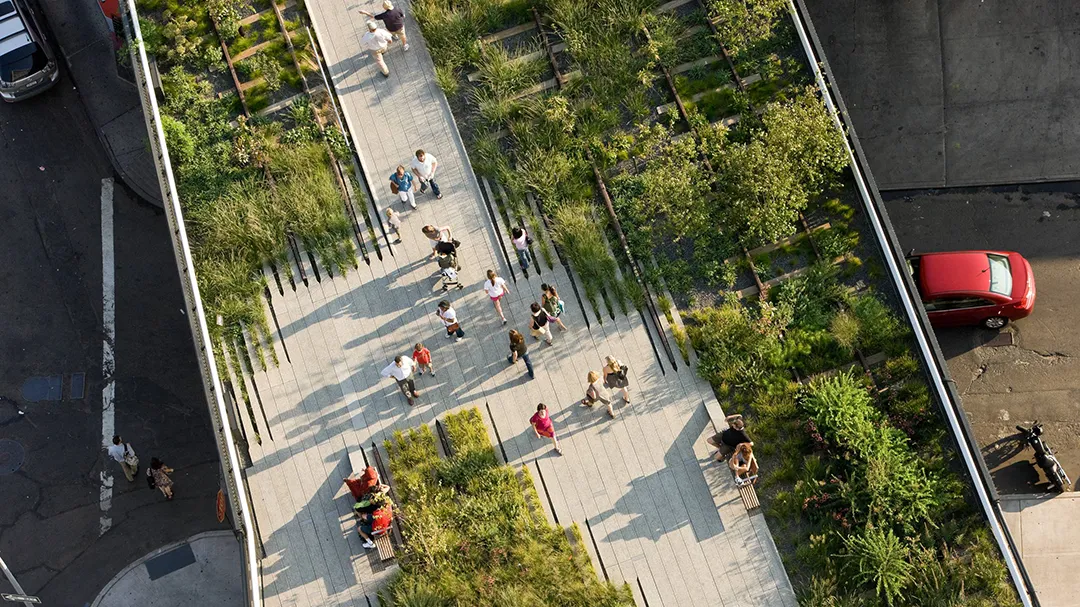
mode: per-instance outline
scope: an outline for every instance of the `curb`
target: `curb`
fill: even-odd
[[[111,579],[96,596],[90,607],[100,607],[103,601],[115,585],[129,573],[146,562],[164,553],[172,550],[182,545],[192,543],[198,540],[221,536],[235,537],[234,531],[226,530],[216,530],[199,533],[184,540],[171,543],[157,549],[147,554],[128,565]]]
[[[164,209],[164,204],[160,197],[160,190],[156,193],[147,191],[128,176],[122,165],[118,160],[110,144],[104,134],[101,125],[93,119],[88,110],[86,101],[79,83],[74,77],[75,71],[68,53],[54,31],[50,31],[53,41],[63,57],[68,77],[72,84],[80,101],[80,107],[87,120],[92,126],[97,137],[119,182],[142,199],[159,208]],[[132,88],[137,95],[138,91],[135,85],[117,75],[116,80]],[[132,108],[139,107],[141,112],[141,99],[138,104]],[[47,15],[45,22],[48,23]]]

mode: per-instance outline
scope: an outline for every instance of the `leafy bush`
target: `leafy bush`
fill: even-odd
[[[890,354],[899,354],[907,351],[908,337],[911,331],[901,320],[878,299],[872,295],[867,294],[850,298],[848,303],[860,326],[859,342],[865,351],[875,353],[879,351],[884,351]]]
[[[785,370],[775,364],[781,357],[780,335],[787,323],[777,316],[775,309],[766,304],[756,313],[743,306],[734,298],[729,298],[720,306],[691,311],[688,316],[693,322],[688,328],[689,337],[700,357],[698,373],[723,392],[733,388],[749,388],[763,384],[766,380],[784,374]]]
[[[238,0],[207,0],[207,6],[208,10],[217,27],[218,33],[225,42],[228,42],[237,36],[239,32],[241,17],[240,12],[241,2]]]
[[[849,569],[858,583],[874,585],[878,596],[884,598],[888,605],[893,605],[913,580],[913,566],[910,562],[909,550],[892,531],[868,526],[860,533],[845,539],[845,545],[849,552]]]

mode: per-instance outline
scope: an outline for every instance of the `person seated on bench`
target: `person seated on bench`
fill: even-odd
[[[718,448],[715,458],[716,461],[725,461],[735,450],[740,444],[747,443],[752,446],[753,444],[745,429],[745,423],[741,414],[734,414],[726,417],[726,422],[730,425],[727,429],[707,439],[707,443]]]
[[[358,479],[355,472],[343,480],[356,501],[360,501],[369,493],[377,489],[381,492],[389,491],[389,487],[381,483],[379,477],[377,470],[370,465]]]
[[[729,461],[729,466],[735,475],[737,484],[741,485],[750,482],[756,484],[758,472],[758,465],[755,457],[753,453],[751,443],[746,442],[739,445],[735,450],[733,455]]]
[[[357,526],[358,534],[365,540],[363,545],[365,549],[369,550],[375,547],[374,537],[386,533],[390,526],[392,519],[392,503],[387,493],[376,491],[369,494],[354,506],[354,514],[358,517]]]

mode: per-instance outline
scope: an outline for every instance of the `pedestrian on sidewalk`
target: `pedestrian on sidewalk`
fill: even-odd
[[[427,225],[422,228],[422,233],[430,240],[435,242],[433,249],[432,259],[436,259],[439,254],[455,257],[455,267],[456,265],[457,248],[461,242],[454,240],[450,226],[445,226],[437,227],[433,225]],[[460,266],[456,268],[460,271]]]
[[[585,396],[581,401],[581,406],[592,408],[595,403],[599,401],[607,406],[607,414],[612,418],[616,417],[611,400],[604,395],[605,391],[600,381],[600,374],[595,371],[590,371],[587,375],[588,384],[585,392]]]
[[[548,415],[547,406],[540,402],[537,407],[536,412],[530,419],[530,423],[533,428],[537,438],[546,437],[551,439],[555,450],[560,455],[562,455],[562,451],[555,433],[552,420]]]
[[[422,148],[415,151],[415,157],[411,162],[411,167],[412,171],[419,180],[420,188],[420,193],[426,192],[428,186],[430,186],[437,199],[442,199],[442,195],[439,187],[435,180],[436,171],[438,166],[438,162],[434,155],[426,153]]]
[[[560,318],[565,309],[564,303],[559,296],[554,285],[545,284],[541,285],[542,294],[541,305],[547,314],[549,322],[557,323],[563,332],[568,328],[563,323]]]
[[[416,363],[412,358],[400,355],[395,357],[394,362],[389,365],[380,372],[383,377],[393,377],[402,393],[406,398],[411,407],[414,403],[413,399],[420,396],[419,392],[415,389],[415,385],[411,376],[416,367]]]
[[[363,35],[360,41],[361,47],[368,51],[374,62],[379,68],[384,77],[389,77],[390,73],[384,59],[383,54],[388,50],[389,46],[393,39],[391,34],[387,30],[378,28],[378,24],[373,20],[369,20],[367,23],[368,32]]]
[[[417,342],[414,347],[412,358],[416,363],[419,370],[417,374],[422,375],[425,367],[433,378],[435,374],[432,363],[430,350],[424,346],[421,342]]]
[[[402,239],[401,229],[402,225],[402,221],[399,214],[397,214],[392,208],[386,208],[385,212],[390,229],[396,235],[396,243],[400,243]]]
[[[740,444],[747,443],[753,447],[753,443],[745,429],[745,422],[741,414],[735,414],[726,416],[725,420],[728,424],[728,428],[706,439],[708,444],[718,449],[714,457],[715,461],[724,461],[733,453]]]
[[[457,318],[456,312],[447,300],[443,300],[438,304],[438,308],[436,314],[442,321],[446,330],[446,335],[448,339],[456,334],[456,341],[460,342],[465,335]]]
[[[619,389],[623,399],[624,403],[629,404],[630,400],[628,387],[629,383],[627,373],[629,368],[613,356],[607,356],[605,360],[604,375],[604,385],[610,389]]]
[[[174,470],[166,465],[155,456],[151,461],[149,468],[147,470],[147,475],[155,487],[161,491],[168,501],[173,500],[173,482],[169,476]]]
[[[134,482],[137,473],[139,469],[139,460],[133,448],[127,443],[123,442],[121,435],[114,435],[112,442],[113,444],[107,448],[108,454],[115,460],[116,460],[122,469],[126,478],[130,482]]]
[[[548,325],[549,323],[547,314],[541,307],[540,303],[534,302],[530,307],[532,316],[530,330],[533,337],[539,341],[542,337],[548,345],[553,345],[553,337],[550,332]]]
[[[530,379],[535,379],[534,369],[528,354],[528,349],[523,335],[516,330],[509,330],[509,338],[510,352],[507,358],[508,363],[515,365],[519,358],[524,361]]]
[[[412,174],[407,172],[404,166],[399,165],[389,178],[392,193],[396,193],[403,204],[408,204],[414,209],[417,207],[413,191],[414,187],[414,179]]]
[[[527,272],[531,259],[531,255],[528,247],[532,241],[525,229],[521,227],[514,227],[511,232],[513,245],[514,245],[521,269]]]
[[[498,276],[494,270],[489,269],[487,272],[487,279],[484,283],[483,288],[491,300],[496,311],[499,315],[503,324],[508,323],[501,306],[501,299],[506,295],[510,294],[506,281],[502,278]]]
[[[387,31],[390,32],[394,39],[400,39],[403,45],[403,50],[408,51],[410,47],[408,43],[404,28],[404,15],[400,8],[395,8],[393,4],[390,0],[385,0],[382,4],[384,12],[376,14],[361,10],[359,12],[375,20],[383,21]]]

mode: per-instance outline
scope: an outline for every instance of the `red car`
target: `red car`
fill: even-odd
[[[936,327],[979,325],[989,329],[1000,329],[1010,321],[1026,317],[1032,312],[1036,294],[1033,273],[1029,262],[1016,252],[996,251],[960,251],[912,255],[908,257],[908,263],[931,324]]]

